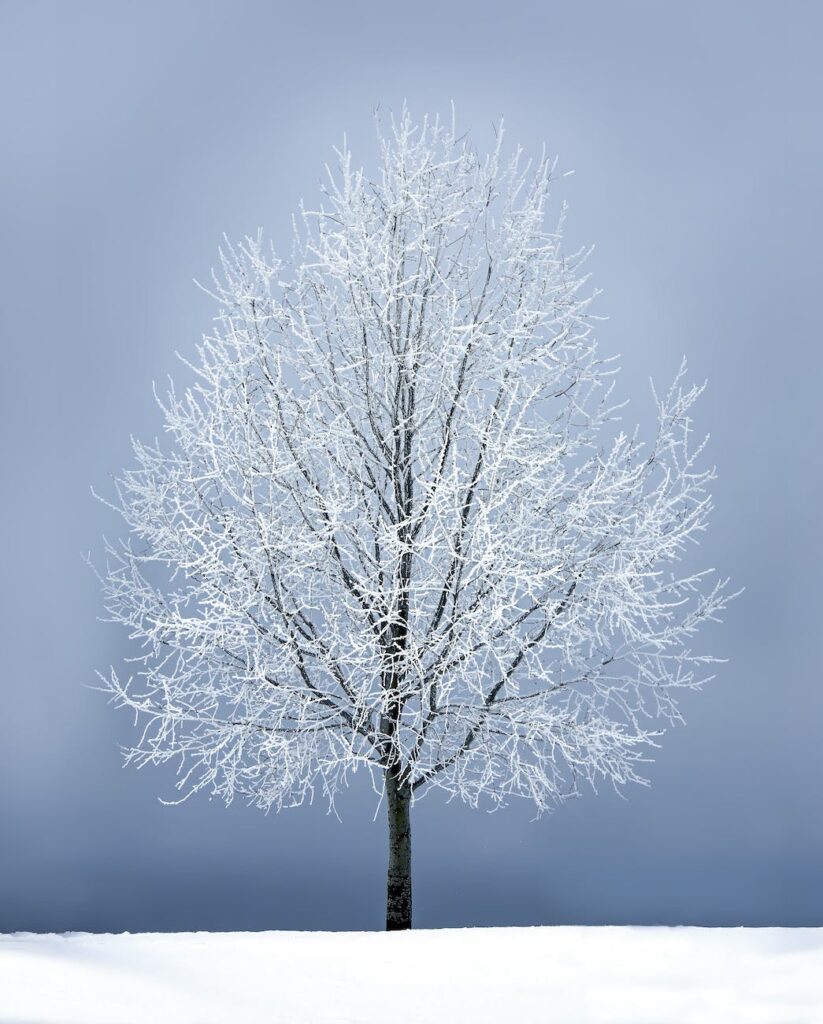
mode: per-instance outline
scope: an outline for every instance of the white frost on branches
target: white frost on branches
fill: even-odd
[[[485,159],[438,120],[415,125],[406,112],[382,134],[380,176],[366,178],[343,147],[318,211],[301,211],[292,259],[281,263],[256,236],[224,249],[212,290],[220,306],[215,332],[198,347],[195,387],[163,398],[167,445],[134,444],[137,466],[119,477],[115,500],[133,540],[106,547],[105,607],[143,646],[133,678],[105,677],[116,702],[137,711],[145,727],[129,758],[139,764],[181,758],[180,791],[212,790],[228,800],[237,792],[265,808],[301,802],[320,784],[329,801],[359,765],[378,775],[391,766],[417,797],[434,785],[471,803],[526,795],[542,810],[576,790],[579,780],[634,781],[657,716],[677,718],[676,691],[698,685],[706,658],[691,652],[692,636],[729,600],[724,584],[678,568],[685,550],[706,527],[713,471],[697,466],[702,445],[691,445],[690,408],[702,389],[684,386],[683,373],[657,402],[658,432],[650,445],[615,430],[610,365],[597,355],[580,266],[584,254],[563,255],[562,222],[546,227],[552,163],[525,164],[520,151],[504,161],[500,143]]]

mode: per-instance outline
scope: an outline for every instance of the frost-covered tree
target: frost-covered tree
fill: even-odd
[[[121,474],[112,503],[123,515],[133,539],[108,547],[103,583],[108,614],[143,644],[133,677],[103,677],[116,703],[136,711],[144,727],[127,760],[141,764],[180,759],[182,795],[206,789],[230,801],[236,793],[265,809],[299,804],[319,788],[330,802],[358,767],[368,771],[387,806],[389,839],[387,927],[412,924],[410,806],[434,787],[471,804],[527,796],[540,812],[577,791],[580,781],[634,782],[657,716],[677,718],[676,691],[698,685],[705,657],[692,653],[692,636],[729,600],[723,584],[677,566],[708,521],[712,471],[696,466],[702,445],[691,445],[689,410],[701,389],[676,383],[657,403],[657,435],[646,445],[617,428],[610,362],[597,356],[581,261],[562,248],[563,210],[547,225],[552,162],[503,156],[501,141],[483,158],[449,124],[425,120],[417,126],[406,112],[380,134],[380,172],[373,178],[356,169],[344,144],[317,209],[300,211],[291,258],[281,262],[257,236],[224,248],[211,292],[219,304],[215,331],[197,349],[194,386],[163,398],[166,443],[135,444],[136,467]]]

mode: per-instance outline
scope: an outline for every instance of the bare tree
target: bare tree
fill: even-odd
[[[168,446],[134,444],[137,466],[117,479],[113,504],[124,517],[133,539],[108,547],[103,583],[108,614],[143,644],[135,676],[103,678],[116,703],[139,713],[145,728],[127,760],[140,764],[182,759],[181,793],[208,789],[230,801],[236,793],[264,808],[296,805],[320,788],[330,802],[358,766],[367,769],[387,805],[389,832],[387,928],[408,928],[412,918],[410,807],[434,786],[473,804],[524,795],[541,811],[576,791],[581,780],[639,781],[638,764],[655,735],[652,716],[677,717],[677,689],[698,686],[705,657],[691,652],[691,637],[729,599],[724,583],[678,567],[682,554],[706,527],[713,471],[696,467],[702,445],[691,445],[689,410],[701,389],[676,383],[657,403],[659,426],[650,445],[618,430],[610,363],[597,355],[580,266],[585,254],[563,255],[562,215],[546,226],[552,162],[525,163],[519,150],[504,160],[501,139],[485,158],[438,119],[415,125],[406,111],[380,135],[380,170],[375,179],[354,168],[345,144],[316,211],[300,211],[291,260],[280,262],[257,236],[224,248],[211,292],[220,304],[214,333],[198,347],[195,387],[162,398]]]

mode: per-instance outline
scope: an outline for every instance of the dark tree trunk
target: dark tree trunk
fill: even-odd
[[[411,792],[409,786],[400,783],[395,772],[390,768],[386,773],[386,789],[388,820],[389,852],[387,883],[387,901],[386,930],[403,930],[412,928],[411,826],[410,816]]]

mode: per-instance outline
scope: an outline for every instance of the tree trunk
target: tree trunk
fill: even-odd
[[[388,769],[385,778],[388,816],[389,851],[387,884],[386,930],[403,930],[412,928],[411,828],[410,814],[411,792],[409,786],[400,783],[394,770]]]

